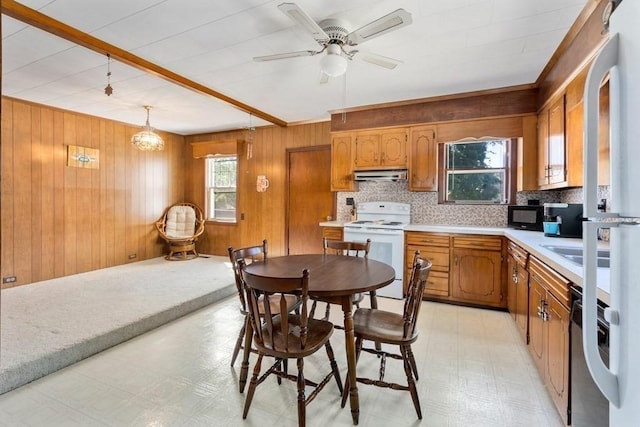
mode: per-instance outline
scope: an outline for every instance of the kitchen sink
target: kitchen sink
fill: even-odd
[[[583,249],[580,247],[563,246],[549,245],[540,245],[543,247],[553,252],[578,265],[583,265]],[[610,265],[609,250],[603,249],[599,249],[597,252],[597,266],[600,267],[609,268]]]

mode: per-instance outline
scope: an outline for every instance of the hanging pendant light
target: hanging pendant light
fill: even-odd
[[[144,106],[147,112],[146,124],[143,126],[141,131],[133,135],[131,139],[131,142],[133,146],[143,151],[164,150],[164,141],[154,130],[150,125],[149,120],[149,112],[152,106]]]

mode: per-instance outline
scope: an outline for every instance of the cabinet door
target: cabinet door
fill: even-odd
[[[567,422],[569,367],[569,328],[570,314],[569,310],[555,298],[548,293],[547,300],[547,307],[548,319],[544,326],[547,328],[545,346],[546,347],[545,380],[547,387],[556,406],[565,423]]]
[[[432,268],[430,272],[424,292],[424,296],[431,296],[444,297],[449,296],[449,247],[432,247],[408,244],[405,250],[406,269],[405,282],[406,284],[411,272],[411,265],[415,251],[417,250],[420,252],[420,256],[429,259],[432,263]]]
[[[476,303],[497,306],[503,305],[503,297],[501,286],[502,254],[498,252],[460,248],[454,248],[453,253],[453,272],[451,293],[454,298]]]
[[[539,314],[544,309],[546,292],[538,280],[533,276],[529,276],[529,350],[539,372],[544,373],[544,322]]]
[[[548,184],[549,170],[548,164],[549,164],[548,158],[549,136],[549,110],[545,108],[538,116],[538,139],[537,143],[538,153],[538,186],[544,186]]]
[[[431,127],[419,127],[410,129],[410,162],[409,191],[437,191],[437,148],[435,128]]]
[[[507,304],[508,310],[510,314],[514,321],[516,321],[517,315],[517,299],[518,287],[517,264],[513,256],[507,256],[507,282],[508,286],[507,293]]]
[[[517,281],[516,304],[516,324],[521,335],[525,343],[528,343],[529,335],[529,275],[526,269],[521,265],[517,265]]]
[[[548,150],[549,184],[554,184],[566,181],[566,160],[565,137],[565,111],[564,96],[563,96],[551,106],[549,112],[549,146]]]
[[[380,150],[380,162],[381,166],[390,167],[407,167],[407,152],[406,148],[407,144],[407,131],[403,129],[401,130],[386,131],[381,135]]]
[[[352,143],[352,135],[336,135],[332,137],[331,160],[331,191],[353,191],[355,187],[355,183],[353,179],[353,166]]]
[[[380,133],[362,133],[357,135],[356,139],[355,160],[355,167],[358,169],[374,168],[380,165]]]

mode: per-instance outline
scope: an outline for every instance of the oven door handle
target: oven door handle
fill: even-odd
[[[393,229],[371,228],[358,228],[344,227],[344,233],[347,234],[370,235],[385,235],[390,236],[403,235],[403,230]]]

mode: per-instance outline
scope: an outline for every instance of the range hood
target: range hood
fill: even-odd
[[[407,180],[408,173],[406,169],[395,169],[393,170],[362,170],[354,171],[354,181],[402,181]]]

